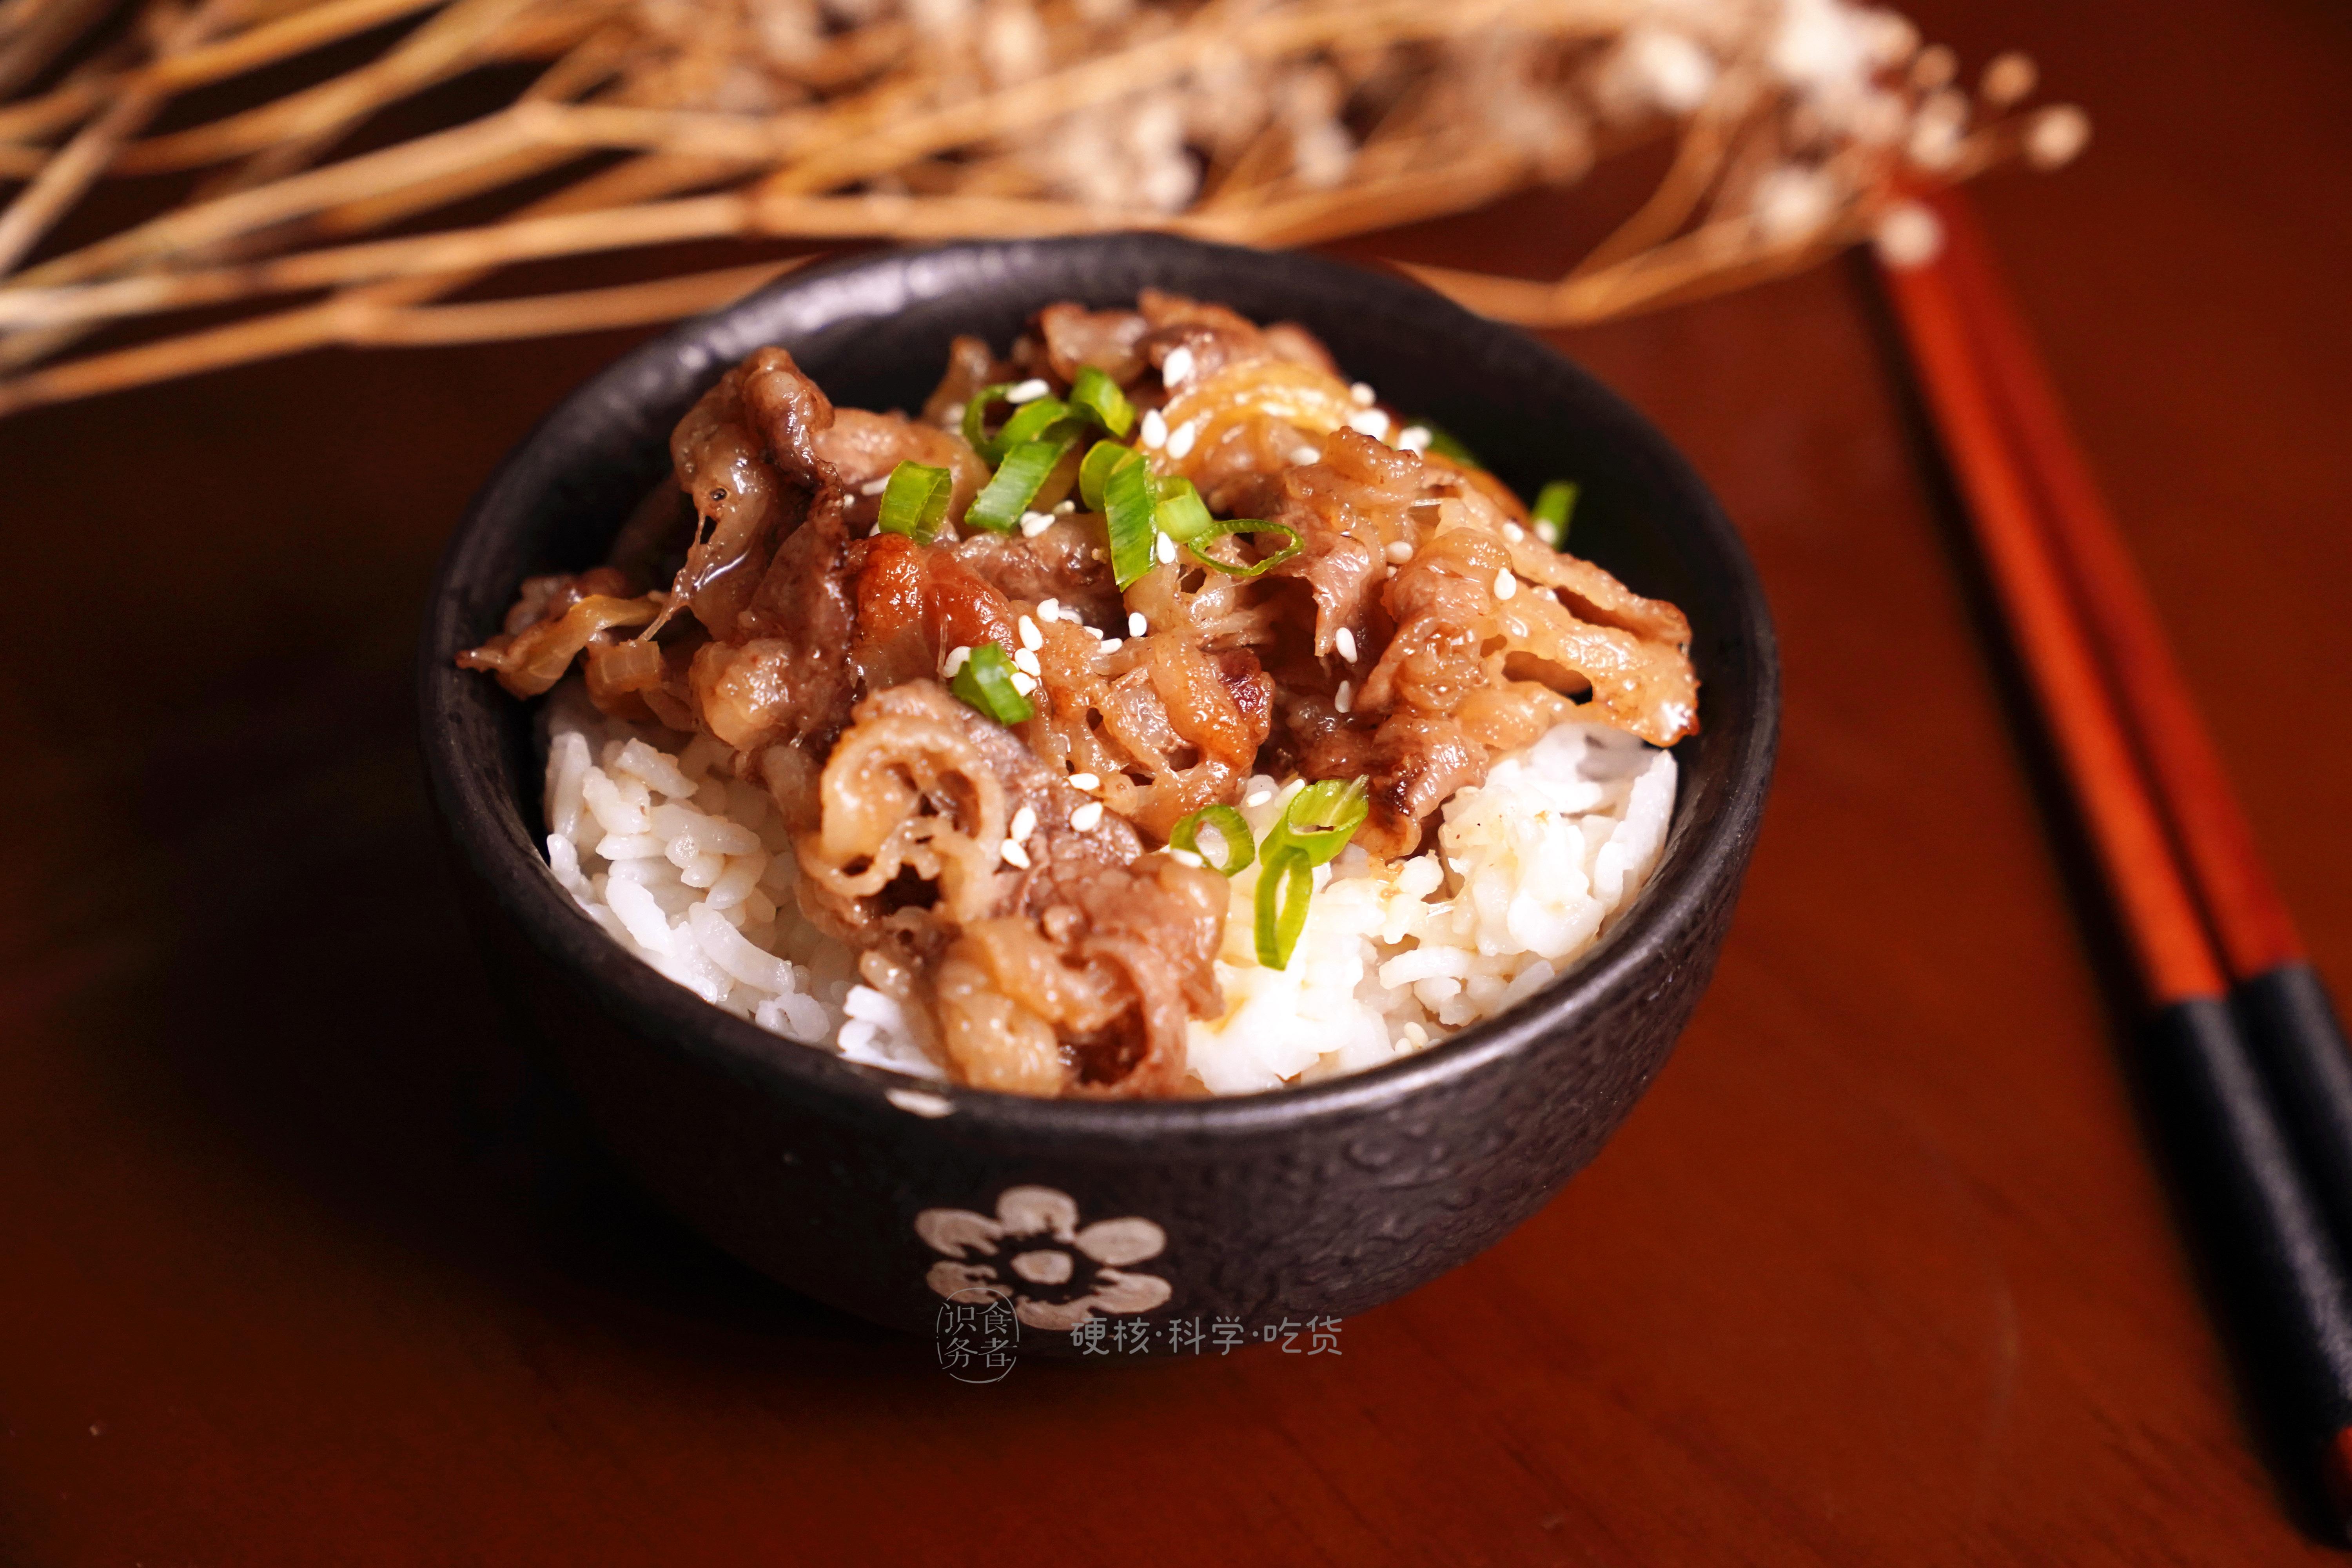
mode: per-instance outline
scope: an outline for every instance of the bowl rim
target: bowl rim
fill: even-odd
[[[903,1122],[914,1119],[887,1098],[894,1091],[940,1097],[952,1110],[927,1124],[962,1136],[985,1133],[1116,1150],[1141,1136],[1232,1136],[1390,1110],[1426,1089],[1472,1077],[1640,986],[1656,951],[1704,914],[1719,879],[1739,874],[1759,827],[1777,751],[1781,691],[1777,637],[1759,576],[1738,534],[1690,461],[1642,414],[1577,363],[1531,334],[1476,316],[1412,280],[1306,253],[1260,251],[1145,231],[1028,239],[967,240],[866,251],[802,267],[728,306],[688,320],[620,356],[562,399],[509,451],[470,500],[436,564],[426,602],[417,662],[417,710],[427,783],[448,840],[522,935],[640,1042],[684,1051],[748,1080],[832,1101],[845,1113],[880,1111]],[[1305,1084],[1241,1094],[1176,1100],[1045,1099],[898,1074],[778,1037],[723,1011],[619,947],[561,888],[528,836],[503,832],[499,814],[520,811],[446,718],[471,674],[455,668],[454,652],[469,642],[454,589],[492,537],[527,522],[529,496],[547,489],[544,479],[518,489],[541,447],[561,444],[564,427],[597,409],[642,403],[629,388],[651,366],[700,359],[710,381],[732,361],[710,353],[728,326],[791,295],[968,253],[1015,264],[1024,253],[1087,251],[1105,245],[1212,258],[1228,265],[1326,273],[1383,293],[1382,304],[1454,332],[1507,335],[1554,361],[1642,442],[1660,488],[1678,492],[1697,531],[1727,566],[1741,625],[1728,629],[1752,666],[1755,703],[1714,816],[1693,824],[1684,846],[1672,842],[1625,917],[1561,977],[1512,1008],[1398,1060]]]

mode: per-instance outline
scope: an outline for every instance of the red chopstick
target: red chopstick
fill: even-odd
[[[2064,562],[2090,629],[2103,648],[2107,671],[2231,975],[2242,979],[2304,958],[2304,949],[2180,672],[2147,590],[1995,268],[1979,224],[1958,191],[1946,191],[1930,199],[1947,234],[1945,264],[1979,353],[2009,416],[2007,427],[2041,495],[2048,532]]]
[[[2221,1258],[2251,1342],[2308,1438],[2341,1524],[2352,1517],[2352,1303],[2340,1247],[2352,1217],[2352,1066],[2335,1020],[2179,675],[2155,614],[1961,197],[1949,192],[1932,198],[1948,238],[1944,254],[1923,266],[1885,273],[1887,286],[2001,611],[2098,861],[2154,1016],[2146,1024],[2146,1063]],[[2236,982],[2223,999],[2223,963]]]
[[[2045,523],[2060,552],[2195,893],[2234,983],[2231,993],[2336,1226],[2338,1244],[2352,1253],[2352,1054],[2326,987],[2310,963],[2165,638],[2161,625],[2000,278],[1979,224],[1955,193],[1937,200],[1948,237],[1948,266],[1996,391],[2006,405],[2009,429],[2040,492]]]

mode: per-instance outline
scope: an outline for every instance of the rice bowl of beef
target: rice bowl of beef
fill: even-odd
[[[947,1299],[999,1300],[1049,1345],[1095,1320],[1292,1319],[1362,1311],[1469,1258],[1531,1213],[1600,1147],[1659,1068],[1711,970],[1762,806],[1778,718],[1770,624],[1743,551],[1695,474],[1641,417],[1555,353],[1403,282],[1307,258],[1118,235],[898,252],[814,268],[635,351],[543,421],[478,497],[443,563],[420,655],[426,765],[486,947],[599,1130],[652,1191],[721,1246],[805,1293],[891,1325],[925,1328]],[[667,475],[715,452],[790,472],[789,447],[811,477],[762,559],[771,602],[803,604],[738,636],[709,550],[726,521],[693,512],[659,570],[619,571]],[[1412,606],[1476,596],[1490,690],[1473,703],[1439,678]],[[1316,575],[1312,506],[1365,516],[1394,500],[1347,570],[1392,581],[1369,609]],[[1239,740],[1153,748],[1122,714],[1195,689]],[[1151,350],[1100,349],[1123,379],[1038,348],[1046,308]],[[873,575],[929,571],[955,602],[888,632]],[[863,830],[864,799],[929,770],[932,819]],[[835,529],[837,626],[782,540],[813,538]],[[1519,500],[1563,476],[1579,487],[1572,557]],[[814,691],[831,680],[824,721],[772,704],[756,742],[734,692]],[[1164,535],[1105,500],[1102,476],[1158,499]],[[1253,401],[1247,425],[1189,393],[1209,383]],[[758,658],[795,674],[726,683],[726,668]]]

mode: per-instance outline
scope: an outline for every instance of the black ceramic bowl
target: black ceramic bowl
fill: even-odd
[[[421,652],[423,742],[432,785],[494,960],[602,1132],[650,1189],[719,1245],[798,1290],[881,1322],[919,1331],[936,1325],[947,1295],[1014,1291],[1035,1348],[1067,1347],[1051,1322],[1241,1320],[1249,1326],[1365,1311],[1472,1258],[1538,1210],[1612,1132],[1659,1068],[1710,974],[1749,854],[1772,766],[1779,700],[1775,643],[1759,587],[1738,538],[1691,468],[1650,425],[1585,372],[1519,332],[1479,320],[1412,284],[1312,258],[1134,235],[895,251],[812,268],[633,352],[563,402],[499,468],[466,515],[437,574]],[[838,404],[885,409],[919,405],[958,331],[1007,344],[1032,310],[1058,299],[1124,304],[1147,284],[1228,303],[1254,319],[1301,321],[1387,399],[1457,434],[1523,495],[1559,475],[1580,481],[1574,545],[1643,593],[1677,602],[1695,626],[1704,732],[1680,746],[1681,792],[1662,861],[1636,904],[1587,958],[1536,998],[1414,1058],[1359,1075],[1259,1096],[1174,1102],[1045,1101],[950,1087],[939,1104],[906,1095],[909,1081],[775,1037],[707,1005],[623,951],[574,907],[542,861],[540,773],[528,709],[451,658],[492,633],[525,575],[596,563],[631,507],[666,473],[671,426],[721,371],[757,345],[782,343]]]

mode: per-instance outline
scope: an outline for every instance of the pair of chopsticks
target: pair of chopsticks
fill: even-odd
[[[1883,275],[2001,614],[2094,852],[2148,1005],[2145,1066],[2179,1142],[2189,1197],[2209,1222],[2215,1283],[2236,1299],[2268,1401],[2314,1464],[2339,1525],[2352,1523],[2352,1054],[2179,675],[2157,616],[1963,197],[1951,191],[1928,198],[1945,234],[1936,258]]]

